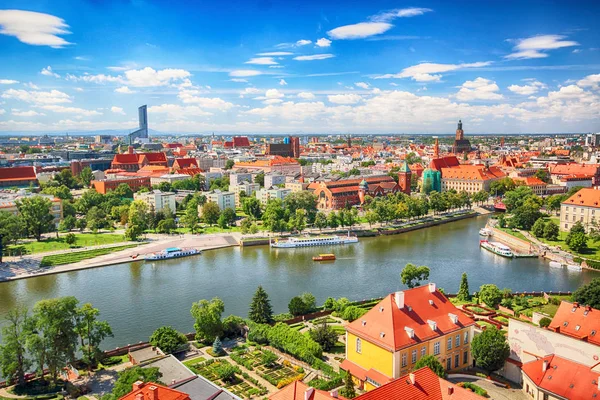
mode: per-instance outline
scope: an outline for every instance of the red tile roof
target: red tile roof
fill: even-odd
[[[34,166],[21,166],[23,167],[18,167],[0,168],[0,181],[11,181],[36,180],[37,178]]]
[[[269,400],[332,400],[336,399],[328,392],[311,388],[301,381],[295,381],[277,392],[268,397]],[[347,400],[343,397],[339,395],[336,397],[341,400]],[[310,391],[306,397],[307,391]]]
[[[475,322],[452,304],[442,293],[437,290],[430,292],[430,286],[435,287],[434,283],[400,292],[404,294],[404,305],[402,309],[398,308],[395,299],[396,294],[388,295],[362,317],[347,325],[347,331],[391,351],[400,349],[438,337],[474,324]],[[405,327],[413,330],[415,335],[411,338]],[[428,321],[434,321],[436,326],[434,331]],[[457,316],[457,323],[453,322],[450,314]]]
[[[445,168],[454,167],[460,165],[460,164],[456,156],[444,156],[446,157],[442,157],[435,159],[431,160],[429,167],[430,168],[436,170],[441,170],[441,168]]]
[[[592,207],[596,208],[600,207],[600,191],[592,188],[583,188],[577,192],[561,204],[569,205],[582,206]]]
[[[174,167],[176,166],[179,168],[198,167],[197,160],[194,158],[179,158],[174,161]]]
[[[545,391],[550,392],[562,398],[573,400],[579,400],[596,398],[600,398],[600,391],[598,385],[599,373],[591,370],[590,367],[565,359],[555,355],[550,355],[543,358],[527,363],[522,366],[522,370],[533,382],[537,386]],[[543,364],[547,362],[545,370]]]
[[[576,303],[572,303],[563,301],[557,311],[549,327],[556,332],[570,336],[593,344],[600,345],[600,310],[595,309],[588,306],[581,306]]]
[[[415,400],[480,400],[484,398],[439,377],[431,370],[427,366],[415,371],[411,374],[403,376],[391,382],[357,397],[356,400],[402,400],[406,399]],[[414,377],[414,385],[411,380],[411,375]]]
[[[493,166],[487,168],[482,165],[461,165],[454,167],[441,169],[442,178],[447,179],[459,179],[466,180],[483,181],[493,179],[497,179],[505,177],[506,175],[500,168]]]
[[[522,182],[527,186],[547,186],[547,183],[536,177],[517,177],[513,178],[513,181],[518,182],[516,181]]]
[[[126,395],[120,398],[120,400],[190,400],[190,397],[186,393],[178,391],[174,389],[154,383],[148,383],[136,382],[132,391]],[[142,385],[138,389],[134,389],[136,385]]]
[[[600,164],[586,164],[570,163],[568,164],[557,164],[550,166],[550,173],[553,175],[586,175],[593,176],[599,174]]]

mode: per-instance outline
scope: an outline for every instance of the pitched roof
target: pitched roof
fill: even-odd
[[[295,381],[268,397],[269,400],[331,400],[336,399],[328,392],[311,388],[301,381]],[[338,394],[337,399],[346,400],[346,399]],[[308,397],[304,397],[307,391],[311,391]]]
[[[562,301],[549,327],[556,332],[563,334],[598,345],[600,345],[600,310],[595,309],[588,306],[581,306],[576,303]]]
[[[174,162],[179,168],[196,167],[198,167],[197,160],[194,158],[179,158],[174,161]]]
[[[565,201],[561,204],[592,207],[596,208],[600,207],[600,191],[592,188],[583,188],[570,197]]]
[[[597,174],[600,168],[600,164],[586,164],[570,163],[568,164],[557,164],[550,166],[550,173],[553,175],[588,175],[592,176]]]
[[[444,156],[446,157],[441,157],[436,159],[432,159],[430,163],[429,168],[436,170],[441,170],[441,168],[445,168],[454,167],[460,165],[458,160],[456,156]]]
[[[23,167],[18,167],[0,168],[0,181],[9,181],[36,180],[37,178],[34,166],[21,166]]]
[[[536,177],[515,177],[514,179],[513,177],[513,181],[517,181],[522,182],[527,186],[547,186],[547,183]]]
[[[388,295],[362,317],[347,325],[347,331],[389,350],[393,351],[438,337],[448,333],[475,324],[474,320],[455,307],[441,292],[436,289],[434,282],[423,286]],[[404,306],[400,309],[396,302],[396,296],[404,297]],[[406,328],[412,329],[414,334],[412,338]],[[435,322],[435,330],[433,330],[429,321]],[[456,323],[452,320],[456,316]]]
[[[600,396],[600,391],[598,385],[599,373],[592,371],[589,367],[552,354],[540,359],[527,363],[522,366],[522,370],[539,388],[557,395],[562,398],[573,400],[578,400],[589,399]]]
[[[428,367],[424,367],[408,375],[403,376],[391,382],[357,397],[356,400],[402,400],[406,399],[415,400],[451,400],[455,399],[466,400],[480,400],[484,398],[470,391],[460,387],[439,377]],[[411,380],[411,375],[414,377],[414,385]]]
[[[487,168],[482,165],[460,165],[455,167],[441,169],[443,179],[458,179],[482,181],[501,178],[507,175],[497,167],[493,166]]]
[[[137,382],[133,385],[139,385],[140,387],[131,391],[130,393],[120,398],[120,400],[189,400],[189,396],[185,393],[156,383],[147,383]]]

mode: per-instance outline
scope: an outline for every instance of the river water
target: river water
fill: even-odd
[[[213,250],[194,257],[150,263],[139,262],[0,283],[0,319],[11,308],[21,304],[30,307],[40,299],[71,295],[83,302],[90,302],[101,311],[101,317],[111,324],[115,336],[103,342],[106,349],[147,340],[154,329],[164,325],[171,325],[184,332],[193,332],[193,320],[189,312],[192,302],[217,296],[225,302],[225,314],[247,315],[248,305],[257,286],[262,284],[269,295],[275,312],[285,312],[290,298],[306,291],[312,292],[320,305],[328,297],[347,297],[352,300],[379,297],[403,288],[399,273],[407,262],[429,266],[431,270],[430,279],[448,292],[456,293],[463,272],[467,271],[471,292],[486,282],[516,291],[531,290],[572,290],[600,275],[591,271],[575,272],[548,267],[548,262],[537,259],[506,259],[479,248],[478,230],[485,225],[486,217],[478,217],[398,235],[362,239],[356,245],[294,249],[271,249],[267,246]],[[314,263],[311,258],[315,255],[334,251],[338,260],[328,263]]]

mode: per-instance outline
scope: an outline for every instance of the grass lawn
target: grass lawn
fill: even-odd
[[[338,341],[333,348],[331,348],[329,352],[335,354],[345,354],[345,344],[339,341]]]
[[[511,235],[527,242],[531,242],[529,239],[524,236],[521,232],[517,231],[513,231],[512,229],[506,228],[501,228],[498,226],[495,227],[495,228],[500,230]]]
[[[475,322],[482,327],[486,327],[486,329],[490,329],[494,328],[495,330],[496,326],[486,321],[482,321],[480,320]]]
[[[9,246],[9,249],[14,249],[19,248],[23,249],[24,253],[31,254],[61,250],[65,250],[71,248],[93,246],[117,243],[126,241],[123,235],[104,233],[95,234],[89,233],[75,233],[76,241],[72,246],[66,243],[63,236],[58,238],[50,238],[39,242],[35,241],[19,244],[15,246]]]
[[[189,368],[195,364],[201,363],[202,362],[207,360],[204,357],[200,356],[201,357],[194,358],[183,362],[183,364],[187,366]]]
[[[104,361],[107,363],[100,363],[100,367],[106,367],[104,368],[110,367],[128,362],[129,362],[129,359],[127,354],[123,354],[125,355],[117,356],[110,357]]]
[[[138,246],[137,244],[130,244],[128,245],[118,246],[110,248],[104,248],[80,251],[66,253],[47,256],[43,256],[40,267],[45,267],[61,265],[73,263],[88,259],[95,258],[95,257],[108,254],[122,250],[132,248]]]
[[[344,327],[339,325],[335,325],[333,326],[330,327],[339,335],[342,335],[346,332]]]
[[[557,241],[551,241],[544,238],[537,238],[541,241],[548,245],[553,246],[559,246],[563,250],[571,253],[578,256],[595,260],[600,260],[600,243],[595,243],[591,240],[588,240],[587,245],[587,249],[581,252],[576,252],[570,249],[565,243],[565,239],[569,232],[560,231],[559,236]]]

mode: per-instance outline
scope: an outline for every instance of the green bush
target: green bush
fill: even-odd
[[[544,328],[549,326],[551,322],[551,319],[547,317],[544,317],[540,319],[539,323],[540,327],[542,327]]]
[[[303,361],[311,363],[315,358],[319,360],[322,356],[322,350],[321,346],[309,337],[302,334],[287,325],[283,323],[278,323],[267,331],[267,339],[271,345],[281,351],[283,351]]]
[[[480,387],[470,382],[461,382],[456,386],[464,387],[462,388],[468,389],[477,394],[483,397],[488,397],[488,395],[487,391]]]

